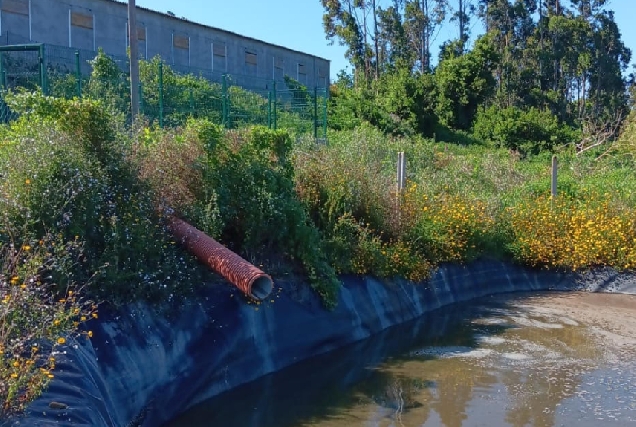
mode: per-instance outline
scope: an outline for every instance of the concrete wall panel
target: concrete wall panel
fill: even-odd
[[[1,12],[1,26],[3,33],[9,29],[15,28],[17,31],[10,31],[11,33],[12,39],[17,41],[17,43],[24,43],[29,41],[29,16],[27,15],[12,13],[3,9]]]

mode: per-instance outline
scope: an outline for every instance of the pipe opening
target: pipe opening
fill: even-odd
[[[255,299],[262,300],[268,297],[271,293],[273,289],[273,283],[271,278],[266,275],[262,275],[257,278],[252,282],[250,290],[250,296]]]

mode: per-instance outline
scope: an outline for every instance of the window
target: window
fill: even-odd
[[[304,64],[300,63],[298,63],[297,68],[297,81],[302,84],[307,86],[307,74],[306,70],[307,68]]]
[[[278,57],[274,57],[273,60],[273,80],[277,81],[281,81],[284,80],[284,61],[282,58]]]
[[[190,66],[190,37],[186,35],[181,34],[173,34],[173,47],[172,51],[173,55],[173,64],[183,66]]]
[[[227,48],[225,42],[212,42],[212,71],[219,72],[227,72]]]
[[[256,75],[257,73],[257,53],[251,50],[246,49],[245,52],[245,71],[247,75]]]
[[[76,27],[81,28],[92,30],[93,28],[93,15],[87,15],[77,12],[71,12],[71,25]]]
[[[3,0],[1,2],[1,9],[0,26],[3,31],[3,36],[7,35],[3,44],[17,44],[28,43],[31,39],[31,35],[29,15],[29,7],[28,0]]]
[[[138,27],[137,30],[137,37],[138,41],[146,41],[147,36],[146,33],[146,28],[144,27]]]
[[[185,36],[178,35],[174,35],[173,40],[173,46],[178,49],[187,50],[189,50],[190,46],[190,41],[189,37]]]
[[[318,81],[317,83],[323,87],[328,87],[328,79],[326,69],[323,67],[319,67],[318,70]]]
[[[69,13],[69,46],[76,48],[90,50],[96,50],[95,41],[95,28],[94,15],[70,10]]]
[[[148,48],[147,41],[147,27],[138,27],[137,30],[138,47],[139,53],[140,58],[148,59],[148,55],[147,48]]]
[[[3,0],[1,9],[3,13],[9,13],[18,15],[29,16],[29,8],[28,1],[24,0]]]

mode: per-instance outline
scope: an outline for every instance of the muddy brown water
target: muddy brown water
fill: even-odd
[[[230,391],[194,407],[166,426],[333,427],[358,426],[396,427],[435,426],[453,427],[474,426],[555,427],[636,426],[636,296],[569,293],[561,294],[507,295],[478,300],[466,305],[456,305],[434,312],[417,321],[388,330],[382,334],[338,351],[309,360]]]

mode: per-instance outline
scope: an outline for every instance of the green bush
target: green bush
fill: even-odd
[[[487,100],[494,91],[496,84],[492,71],[499,58],[494,42],[492,34],[487,34],[477,38],[471,51],[463,53],[463,42],[456,41],[445,47],[439,66],[435,69],[436,96],[435,111],[440,123],[450,128],[466,130],[470,129],[472,125],[479,107]]]
[[[379,80],[354,86],[350,77],[342,74],[339,80],[331,87],[330,92],[328,122],[330,128],[337,130],[352,130],[366,122],[389,134],[396,135],[432,135],[438,122],[434,112],[434,105],[436,93],[435,83],[431,74],[412,75],[402,68],[390,73],[384,74]]]
[[[122,71],[119,65],[100,48],[96,57],[89,62],[92,67],[92,72],[83,89],[83,95],[95,100],[99,100],[112,111],[111,113],[119,112],[127,115],[130,110],[130,82],[126,73]]]
[[[381,232],[375,231],[349,214],[345,214],[336,220],[335,226],[328,232],[327,249],[331,262],[339,274],[373,275],[377,277],[386,278],[402,277],[417,282],[424,280],[429,276],[433,266],[423,255],[406,240],[385,241]]]
[[[531,108],[526,111],[516,107],[502,109],[493,106],[488,108],[480,110],[474,124],[473,130],[476,137],[495,144],[495,146],[514,150],[524,154],[537,154],[546,150],[554,150],[557,146],[570,144],[576,141],[580,136],[578,132],[567,125],[559,123],[557,117],[548,111]]]
[[[131,146],[119,132],[120,124],[98,101],[53,99],[36,94],[21,94],[6,98],[11,107],[22,114],[21,119],[11,124],[5,131],[6,146],[0,158],[0,169],[8,172],[0,184],[5,197],[0,200],[0,211],[9,223],[25,224],[19,239],[36,239],[48,233],[60,236],[65,241],[84,241],[84,260],[74,272],[73,279],[81,283],[100,271],[91,289],[97,296],[108,296],[110,300],[126,301],[137,298],[162,299],[169,293],[176,293],[177,283],[169,279],[178,275],[187,280],[195,272],[170,243],[169,235],[164,231],[146,186],[139,182],[128,162]],[[180,285],[184,291],[190,287]]]
[[[389,149],[386,145],[386,138],[377,130],[367,124],[352,132],[343,132],[336,135],[330,135],[330,145],[315,145],[312,141],[305,141],[297,146],[294,153],[296,188],[316,224],[323,230],[332,230],[343,215],[350,214],[357,220],[369,224],[372,228],[390,233],[395,227],[387,221],[394,206],[395,199],[391,195],[395,187],[391,181],[394,173],[387,170],[385,162],[392,162]]]
[[[55,375],[56,353],[69,336],[79,335],[79,328],[86,320],[97,316],[96,306],[82,295],[83,286],[70,280],[69,272],[82,254],[81,242],[65,242],[53,235],[45,235],[39,241],[3,243],[0,247],[0,419],[23,411],[31,401],[37,398]],[[20,232],[18,224],[5,222],[0,217],[0,235],[3,239]],[[85,336],[91,337],[92,332],[84,331]],[[61,280],[53,280],[52,275]]]
[[[337,283],[333,269],[328,265],[321,249],[323,245],[318,231],[309,219],[303,206],[296,195],[293,181],[294,171],[290,156],[292,145],[288,134],[284,131],[274,131],[261,127],[254,127],[248,130],[228,135],[208,153],[206,184],[216,194],[218,210],[224,226],[221,235],[222,241],[239,246],[235,249],[262,257],[278,254],[300,261],[315,287],[329,305],[334,303]]]
[[[636,164],[636,109],[634,109],[628,117],[624,121],[618,141],[618,143],[614,150],[619,156],[628,160],[632,165]]]
[[[270,98],[270,91],[253,91],[247,90],[234,83],[231,75],[225,75],[226,88],[225,97],[222,83],[211,81],[203,75],[177,73],[157,55],[149,61],[139,61],[140,75],[140,112],[149,123],[158,124],[162,114],[164,127],[184,126],[189,118],[204,119],[235,129],[253,125],[270,125],[274,120],[274,112],[269,110],[276,106],[276,122],[278,128],[287,129],[297,135],[313,132],[315,108],[313,93],[289,77],[285,79],[288,89],[279,88],[276,104]],[[130,106],[130,85],[127,71],[121,69],[119,64],[100,49],[94,59],[89,62],[93,69],[89,77],[82,77],[82,97],[100,101],[113,113],[129,118]],[[65,70],[49,69],[49,92],[56,97],[71,99],[78,96],[78,84],[76,75]],[[317,100],[318,120],[322,122],[322,109],[325,102],[324,97]],[[160,66],[163,70],[160,80]]]
[[[291,160],[292,142],[288,133],[257,126],[239,131],[225,131],[209,121],[190,119],[184,128],[176,132],[169,130],[147,129],[142,132],[142,140],[134,156],[142,180],[151,185],[156,202],[171,209],[197,227],[254,262],[258,261],[270,264],[298,262],[328,306],[334,305],[338,281],[324,254],[322,237],[307,214],[305,208],[296,195],[294,184],[294,168]]]
[[[162,65],[164,125],[170,127],[184,125],[189,117],[198,118],[206,118],[216,123],[220,124],[222,120],[222,86],[218,83],[213,83],[200,76],[179,74],[165,63]],[[152,122],[158,122],[160,113],[160,88],[159,69],[162,59],[157,56],[148,61],[140,61],[140,80],[142,87],[142,113]]]

